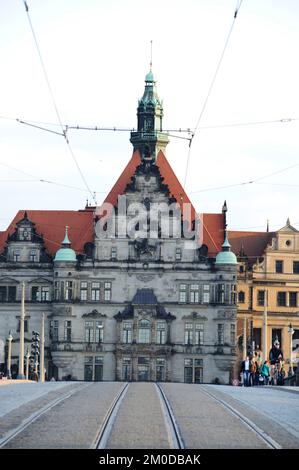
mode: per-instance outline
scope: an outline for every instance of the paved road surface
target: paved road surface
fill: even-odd
[[[190,449],[221,448],[253,448],[262,449],[271,447],[292,448],[299,448],[299,394],[294,390],[267,388],[247,388],[223,386],[163,383],[162,387],[167,397],[185,447]],[[107,416],[107,411],[125,384],[117,382],[86,383],[82,382],[48,382],[44,384],[34,383],[25,383],[8,385],[0,388],[0,445],[5,448],[88,448],[93,447]],[[108,449],[165,449],[173,448],[174,442],[171,432],[171,424],[158,388],[152,383],[131,383],[127,388],[117,411],[109,422],[107,440],[104,446]],[[34,417],[34,421],[24,429],[21,427]],[[18,434],[6,441],[14,429]],[[38,417],[39,410],[43,410],[43,414]]]

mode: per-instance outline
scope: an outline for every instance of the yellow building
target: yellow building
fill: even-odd
[[[277,338],[284,356],[286,375],[289,371],[292,360],[292,370],[296,370],[299,359],[299,231],[291,225],[288,219],[285,227],[275,232],[251,232],[229,231],[229,238],[233,251],[238,257],[239,264],[237,289],[238,293],[238,314],[237,331],[239,343],[240,360],[254,351],[260,353],[263,359],[268,359],[270,349]]]

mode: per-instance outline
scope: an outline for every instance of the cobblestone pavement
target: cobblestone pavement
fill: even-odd
[[[106,413],[114,397],[124,384],[121,383],[104,382],[96,383],[84,384],[85,386],[72,396],[51,409],[51,411],[43,415],[22,432],[6,444],[3,448],[28,448],[32,449],[39,448],[44,449],[48,448],[65,449],[70,448],[77,449],[90,448],[104,419]]]
[[[22,405],[23,405],[33,400],[36,400],[48,393],[66,387],[71,387],[78,384],[78,382],[47,382],[43,383],[33,382],[21,382],[12,380],[14,381],[3,381],[4,386],[0,386],[0,417],[1,417]]]
[[[185,443],[185,448],[207,449],[205,448],[216,449],[268,448],[265,442],[258,437],[258,436],[235,416],[234,416],[220,404],[200,391],[201,386],[190,384],[163,384],[163,388],[170,402],[178,425]]]
[[[267,443],[239,418],[212,397],[205,394],[208,392],[223,400],[254,423],[283,448],[299,448],[299,395],[294,390],[290,391],[267,388],[248,388],[224,386],[164,383],[163,388],[172,408],[186,448],[204,449],[209,448],[268,448]],[[28,427],[6,444],[4,448],[74,448],[89,448],[93,443],[100,429],[108,409],[117,393],[122,389],[124,383],[114,382],[88,383],[76,382],[50,382],[42,384],[30,383],[9,385],[0,388],[0,439],[35,412],[55,399],[74,392],[72,396],[64,400],[33,422]],[[121,404],[106,445],[107,449],[162,449],[171,448],[172,441],[159,394],[155,385],[151,383],[131,383]]]
[[[159,449],[170,448],[170,440],[160,399],[154,384],[144,383],[132,383],[123,401],[109,439],[107,444],[107,448],[130,449],[134,448],[141,449]]]
[[[282,435],[285,431],[296,438],[297,444],[296,448],[299,448],[299,392],[298,387],[287,388],[266,386],[256,387],[237,387],[225,386],[205,385],[206,389],[215,392],[221,393],[222,396],[230,397],[246,406],[248,410],[255,411],[260,418],[270,419],[273,428],[279,428],[278,434]],[[245,411],[244,405],[243,410]]]

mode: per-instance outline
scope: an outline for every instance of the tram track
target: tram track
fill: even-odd
[[[0,439],[0,448],[3,448],[5,446],[16,437],[28,428],[32,424],[41,417],[57,406],[64,401],[70,398],[74,395],[91,386],[91,384],[89,383],[75,389],[67,392],[61,396],[51,401],[44,406],[33,413],[23,420],[21,424],[6,433],[4,437]]]
[[[269,448],[274,449],[280,449],[283,447],[272,438],[264,431],[252,421],[239,412],[236,408],[229,404],[224,400],[218,397],[209,391],[202,387],[201,386],[200,391],[220,404],[227,410],[236,417],[246,426],[250,428],[252,432],[253,432],[261,439],[266,443]]]
[[[92,449],[102,449],[106,448],[107,443],[110,436],[113,425],[117,417],[118,411],[125,396],[127,392],[129,387],[129,383],[126,383],[114,399],[108,410],[106,414],[103,422],[91,446]]]
[[[156,389],[160,399],[165,420],[172,442],[172,448],[177,449],[184,449],[185,445],[173,411],[169,401],[166,395],[161,386],[157,383],[155,383]]]

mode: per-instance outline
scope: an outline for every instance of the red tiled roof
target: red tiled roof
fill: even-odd
[[[35,228],[38,235],[41,235],[45,243],[46,251],[53,257],[60,246],[65,234],[65,225],[69,226],[68,234],[71,241],[72,247],[77,253],[84,253],[84,243],[93,241],[93,212],[87,210],[83,211],[41,210],[26,210],[28,219],[35,224]],[[20,221],[24,217],[25,211],[20,209],[15,217],[7,229],[0,238],[0,253],[3,252],[7,237],[16,231],[16,223]]]
[[[35,225],[37,233],[43,237],[46,249],[49,254],[53,256],[59,248],[64,237],[65,230],[65,226],[69,225],[69,237],[71,241],[73,249],[78,253],[83,253],[85,243],[93,241],[94,234],[93,221],[93,208],[87,208],[81,211],[27,210],[28,217]],[[203,241],[208,247],[209,256],[214,256],[221,250],[221,246],[223,242],[223,213],[217,214],[202,214],[203,230]],[[163,183],[167,185],[172,196],[176,199],[179,204],[187,203],[191,203],[191,214],[192,220],[194,220],[196,212],[191,202],[162,151],[160,151],[157,158],[157,164],[160,170],[161,175],[164,179]],[[124,194],[126,186],[131,182],[131,179],[140,163],[140,156],[139,151],[135,151],[125,168],[104,201],[116,206],[117,204],[117,196]],[[8,236],[12,234],[16,228],[16,223],[24,217],[25,210],[20,210],[11,223],[6,231],[0,233],[0,253],[2,253]]]
[[[274,232],[258,232],[228,231],[228,237],[233,251],[237,256],[243,248],[245,254],[252,262],[259,257],[262,257],[265,249],[270,242],[271,244],[271,239],[277,234]]]
[[[223,228],[224,224],[223,213],[217,214],[203,214],[202,223],[203,221],[203,243],[208,246],[209,255],[212,256],[216,255],[221,250],[221,246],[224,240],[223,233]],[[196,212],[194,207],[162,151],[159,151],[156,163],[159,168],[161,175],[164,179],[163,183],[167,185],[171,194],[177,201],[182,208],[183,203],[191,203],[191,218],[194,220]],[[141,161],[139,151],[135,150],[132,157],[105,200],[107,202],[115,206],[117,205],[117,196],[123,194],[128,183],[130,183],[132,177]]]

